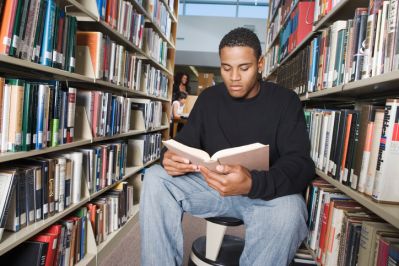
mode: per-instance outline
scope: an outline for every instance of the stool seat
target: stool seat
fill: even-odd
[[[218,224],[228,226],[238,226],[243,224],[243,221],[239,219],[231,217],[209,217],[211,218],[206,218],[207,221]]]
[[[238,266],[240,257],[242,252],[244,248],[244,241],[242,238],[230,235],[225,235],[217,258],[215,261],[210,260],[205,257],[206,249],[206,236],[199,237],[193,242],[192,247],[192,251],[189,262],[188,266],[195,265],[203,265],[226,266]],[[205,264],[198,263],[198,260],[205,263]]]
[[[239,265],[239,260],[244,248],[244,239],[236,236],[229,235],[225,235],[226,228],[229,226],[238,226],[243,224],[243,221],[239,219],[231,217],[212,217],[206,218],[207,222],[207,231],[206,235],[198,238],[192,243],[192,249],[188,266],[208,266],[212,265],[219,266],[232,266]]]

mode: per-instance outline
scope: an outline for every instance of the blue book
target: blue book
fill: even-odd
[[[320,51],[319,47],[319,43],[320,39],[319,38],[315,38],[314,40],[313,55],[311,71],[313,72],[311,72],[312,86],[311,90],[312,92],[316,91],[317,79],[318,68],[319,58],[319,51]]]
[[[54,0],[44,0],[48,2],[47,3],[45,14],[45,19],[43,33],[43,37],[40,54],[40,58],[39,62],[41,65],[52,66],[52,62],[53,44],[55,20],[56,6]]]

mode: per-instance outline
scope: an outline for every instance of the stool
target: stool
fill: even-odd
[[[224,235],[226,230],[227,226],[238,226],[243,224],[242,220],[230,217],[214,217],[210,218],[207,218],[207,225],[206,236],[202,236],[196,239],[193,243],[188,266],[208,266],[206,265],[228,266],[239,265],[239,260],[244,247],[244,239],[234,236],[228,235]]]

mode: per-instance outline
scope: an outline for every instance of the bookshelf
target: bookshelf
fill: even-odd
[[[118,96],[144,98],[162,102],[162,126],[147,130],[141,129],[131,130],[127,132],[110,136],[92,137],[90,123],[85,117],[83,110],[76,111],[75,137],[73,142],[37,150],[32,150],[24,152],[9,152],[0,154],[0,163],[9,165],[15,160],[64,151],[69,151],[78,148],[84,148],[97,144],[102,144],[110,141],[121,140],[150,133],[161,133],[165,139],[169,134],[169,107],[172,95],[173,75],[175,52],[178,1],[163,0],[158,2],[164,6],[170,21],[170,32],[166,33],[161,24],[152,18],[145,1],[143,6],[137,0],[126,0],[136,12],[144,17],[144,28],[151,28],[166,45],[167,56],[166,61],[161,64],[161,60],[150,56],[144,49],[137,46],[114,28],[101,19],[95,0],[62,0],[56,2],[68,15],[76,17],[78,30],[83,31],[98,31],[110,37],[113,42],[124,47],[124,50],[133,54],[144,63],[152,66],[166,76],[168,81],[167,92],[167,97],[151,95],[145,90],[137,90],[103,80],[47,66],[2,54],[0,54],[0,76],[5,78],[34,79],[63,81],[79,90],[95,90],[103,92],[110,92],[114,95]],[[137,201],[138,189],[132,180],[140,177],[139,173],[152,164],[156,163],[160,159],[158,158],[142,165],[125,167],[125,175],[111,185],[90,194],[87,183],[82,182],[82,193],[81,200],[48,218],[31,224],[16,232],[4,232],[0,245],[0,256],[5,254],[23,242],[34,236],[51,225],[73,213],[94,199],[103,195],[122,182],[126,181],[134,186],[135,200],[132,215],[123,226],[116,231],[108,235],[106,240],[97,246],[94,237],[94,233],[90,222],[88,222],[87,239],[87,255],[75,265],[97,265],[101,258],[113,251],[119,242],[132,227],[138,223],[138,218],[139,205]],[[169,7],[169,2],[173,3],[173,7]]]
[[[65,217],[78,209],[97,197],[116,186],[118,184],[130,178],[141,171],[146,167],[156,162],[159,159],[157,159],[138,167],[129,167],[126,169],[126,173],[122,179],[105,188],[90,195],[89,191],[86,188],[85,195],[79,203],[72,205],[66,209],[62,212],[56,214],[44,220],[39,221],[27,226],[19,231],[14,233],[5,232],[2,238],[0,245],[0,256],[4,254],[24,241],[27,240],[37,234],[50,225]]]
[[[389,223],[398,228],[399,228],[399,206],[391,204],[382,204],[374,201],[370,198],[354,190],[349,187],[344,185],[338,181],[329,176],[325,174],[321,171],[317,169],[316,172],[317,175],[323,178],[349,196],[379,216],[385,220]]]
[[[361,40],[368,40],[369,34],[377,34],[376,32],[369,33],[369,28],[364,29],[364,35],[354,35],[355,31],[349,32],[355,27],[356,19],[359,19],[358,25],[362,23],[361,19],[367,22],[366,26],[370,28],[370,23],[369,18],[370,14],[369,3],[373,3],[373,1],[357,1],[343,0],[334,2],[337,3],[323,16],[319,17],[318,21],[312,23],[312,29],[303,37],[302,41],[295,45],[284,57],[280,58],[280,47],[286,45],[281,43],[280,37],[282,38],[284,24],[288,21],[286,18],[279,18],[280,13],[276,11],[280,7],[282,0],[278,4],[275,12],[270,10],[266,31],[276,31],[273,27],[273,22],[279,19],[281,19],[282,23],[275,37],[267,39],[265,57],[271,62],[268,66],[266,62],[263,78],[268,81],[277,82],[286,82],[284,86],[297,92],[305,108],[309,108],[309,112],[305,111],[306,118],[313,122],[308,123],[311,141],[312,157],[316,165],[316,175],[342,192],[392,226],[399,230],[399,206],[396,195],[397,191],[390,190],[390,194],[386,193],[385,195],[391,195],[395,198],[393,203],[387,200],[383,202],[376,200],[381,190],[381,186],[376,188],[376,183],[370,185],[372,192],[367,191],[359,192],[358,179],[351,180],[354,175],[349,171],[357,167],[357,169],[363,168],[364,161],[354,161],[358,158],[364,158],[363,152],[366,148],[361,147],[361,153],[357,149],[361,142],[365,143],[365,139],[361,138],[360,134],[365,133],[365,129],[364,125],[368,125],[366,120],[361,121],[361,111],[364,106],[375,106],[384,108],[387,98],[397,98],[399,94],[399,89],[398,85],[399,77],[399,71],[396,65],[393,65],[392,60],[397,52],[394,51],[391,58],[387,57],[385,53],[387,42],[387,33],[384,34],[384,46],[382,50],[385,57],[381,59],[383,63],[377,64],[373,61],[374,67],[378,72],[367,75],[363,74],[366,70],[362,64],[367,64],[368,62],[362,61],[360,67],[361,72],[360,77],[353,78],[353,72],[349,72],[349,79],[345,78],[347,69],[348,51],[346,50],[348,46],[353,44],[353,38],[365,38]],[[326,254],[322,247],[325,243],[319,245],[321,230],[328,230],[324,219],[330,217],[325,212],[324,215],[320,209],[316,212],[312,205],[311,210],[318,214],[311,214],[311,219],[309,227],[311,232],[307,241],[315,241],[313,235],[317,232],[316,248],[311,249],[309,243],[307,246],[313,255],[316,250],[320,253],[320,248]],[[347,135],[337,143],[342,146],[327,143],[339,133],[334,131],[338,127],[330,122],[334,120],[334,115],[345,109],[353,109],[353,112],[360,112],[350,118],[358,119],[347,123],[352,123],[350,128],[346,123],[346,128],[343,129],[339,128],[340,132]],[[389,27],[394,29],[393,39],[397,40],[399,33],[398,22],[399,10],[396,5],[398,1],[385,1],[387,16],[385,22],[381,22],[381,28],[384,27],[384,23],[388,25],[390,16],[394,18],[396,23],[391,23]],[[343,79],[337,78],[335,72],[331,80],[329,70],[337,71],[337,64],[331,70],[331,64],[323,58],[330,56],[331,50],[336,53],[334,45],[338,46],[341,45],[340,55],[334,55],[335,60],[341,55],[341,61],[334,61],[344,64],[341,69],[344,69]],[[380,155],[382,147],[386,147],[385,138],[388,143],[390,137],[385,132],[374,138],[372,143],[377,142],[377,152],[374,160],[379,163],[387,165],[387,158]],[[323,193],[332,194],[331,192],[316,192],[323,190],[323,185],[317,184],[317,180],[312,191],[314,194],[309,196],[310,202],[316,206],[319,202],[314,202],[324,199]],[[389,112],[385,109],[383,126],[383,130],[388,128]],[[351,65],[355,57],[349,53],[349,70],[352,71],[355,66],[357,71],[358,65]],[[330,38],[333,30],[337,37],[340,30],[344,32],[341,40],[337,38],[332,40],[326,38]],[[382,8],[383,5],[381,1],[381,6],[373,7],[379,10],[378,17],[383,13]],[[339,27],[338,20],[343,20],[342,25],[346,25],[346,28],[342,26],[336,30],[334,27]],[[385,169],[396,169],[393,163],[385,167]],[[370,57],[375,57],[376,50],[373,46]],[[392,149],[392,147],[383,149],[385,156],[391,156],[391,154],[386,155],[387,150]],[[315,0],[315,11],[318,3],[322,3],[324,0]],[[301,64],[300,68],[306,69],[302,72],[294,70]],[[323,220],[323,226],[317,223],[317,217]],[[382,70],[378,70],[384,63],[388,65],[388,69],[383,67]],[[370,174],[370,167],[368,172],[366,165],[367,179]],[[365,11],[357,8],[365,8],[368,14],[364,15]],[[390,10],[391,3],[396,10]],[[292,14],[294,12],[291,8],[288,14]],[[326,206],[321,203],[321,210]],[[294,8],[300,4],[296,3],[292,7]],[[385,182],[384,187],[390,188]],[[339,250],[340,254],[347,251]],[[284,75],[290,76],[284,80]],[[331,160],[334,166],[330,168]],[[349,20],[353,20],[353,24],[350,24]],[[314,65],[313,58],[317,58]],[[348,173],[348,159],[350,168]],[[341,162],[347,164],[341,166]],[[377,175],[371,172],[371,176]],[[337,155],[332,152],[341,153]],[[377,47],[379,44],[372,44]],[[341,115],[337,116],[342,120]],[[358,48],[353,48],[352,52]],[[329,171],[329,175],[324,173]],[[376,182],[373,178],[371,182]],[[376,172],[379,171],[378,165]],[[396,17],[392,14],[396,13]],[[383,177],[387,180],[387,176]],[[355,15],[355,10],[358,11]],[[358,253],[353,253],[357,256]]]

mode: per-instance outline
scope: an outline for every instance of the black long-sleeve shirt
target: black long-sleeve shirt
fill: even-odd
[[[298,97],[294,92],[280,87],[273,83],[261,82],[260,91],[257,96],[249,99],[236,99],[230,96],[224,84],[217,85],[207,89],[199,96],[191,112],[187,123],[176,137],[176,140],[189,146],[202,149],[211,155],[222,149],[259,142],[265,144],[269,144],[270,171],[251,171],[252,179],[252,187],[247,197],[268,200],[278,197],[302,192],[308,183],[314,176],[314,164],[310,157],[310,145],[301,103]]]

